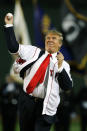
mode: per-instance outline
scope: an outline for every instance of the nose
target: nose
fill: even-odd
[[[50,42],[51,41],[54,39],[50,38]]]

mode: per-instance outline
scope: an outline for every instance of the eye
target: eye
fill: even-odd
[[[48,40],[50,40],[50,37],[45,38]]]
[[[57,37],[52,37],[53,40],[57,39],[55,38]]]

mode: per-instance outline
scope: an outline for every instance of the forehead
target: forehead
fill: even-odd
[[[59,37],[59,35],[54,33],[50,33],[45,36],[47,37]]]

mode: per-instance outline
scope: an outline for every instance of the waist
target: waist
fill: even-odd
[[[30,94],[28,94],[22,90],[22,95],[26,96],[26,97],[35,101],[35,102],[42,101],[45,99],[37,97],[36,97]]]
[[[44,99],[37,97],[36,97],[29,95],[30,99],[34,100],[36,102],[43,101]]]
[[[43,99],[44,99],[44,98],[46,94],[46,90],[43,84],[37,84],[39,85],[35,87],[32,93],[27,94],[29,95],[33,95],[31,96],[37,97]],[[24,92],[26,93],[26,87],[23,87]]]

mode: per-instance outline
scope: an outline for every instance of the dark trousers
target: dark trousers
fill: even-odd
[[[42,115],[43,103],[43,99],[37,98],[35,98],[29,95],[22,91],[20,94],[19,101],[19,117],[20,131],[50,131],[51,126],[54,121],[54,117],[53,116],[51,120],[51,117],[46,115]]]

